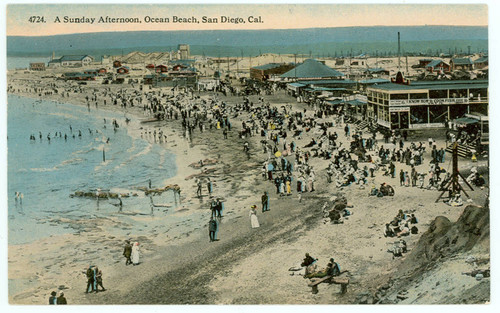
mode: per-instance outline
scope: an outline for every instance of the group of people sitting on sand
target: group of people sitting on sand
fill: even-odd
[[[411,234],[418,234],[418,229],[416,225],[419,222],[414,213],[408,214],[402,211],[404,210],[399,210],[398,214],[394,218],[391,222],[385,225],[384,236],[387,237],[393,237],[398,236],[396,237],[408,236]]]
[[[334,258],[330,258],[328,263],[324,269],[318,269],[317,263],[319,259],[313,257],[308,253],[306,253],[304,258],[300,266],[296,266],[289,269],[289,271],[297,272],[305,278],[322,278],[328,276],[335,277],[340,275],[344,272],[341,272],[340,265],[336,262],[335,262]],[[294,273],[290,274],[294,276]]]
[[[334,196],[332,199],[333,203],[327,202],[323,205],[323,211],[324,223],[340,224],[344,223],[344,220],[348,218],[353,213],[347,209],[352,207],[352,205],[349,205],[345,196],[341,195],[338,197]]]
[[[390,196],[394,196],[395,192],[394,193],[394,188],[386,183],[382,183],[378,189],[373,185],[370,191],[369,196],[375,196],[379,197]]]

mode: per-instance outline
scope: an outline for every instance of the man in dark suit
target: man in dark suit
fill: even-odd
[[[126,265],[132,264],[131,258],[132,248],[132,247],[129,240],[126,240],[126,245],[125,245],[123,254],[126,258]]]
[[[67,303],[67,301],[65,297],[64,298],[64,294],[61,290],[60,295],[57,299],[57,305],[66,305]]]

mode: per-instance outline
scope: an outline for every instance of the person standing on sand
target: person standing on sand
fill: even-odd
[[[138,242],[134,242],[133,247],[132,245],[132,250],[131,255],[132,263],[134,266],[139,264],[140,255],[139,248],[139,244]]]
[[[209,232],[210,242],[216,241],[216,236],[217,226],[218,228],[217,223],[214,219],[215,218],[211,217],[209,223]]]
[[[97,273],[96,274],[96,285],[95,292],[97,293],[99,291],[98,288],[100,285],[102,289],[101,291],[105,291],[107,290],[103,287],[102,270],[96,268]]]
[[[52,290],[51,295],[49,298],[49,305],[56,305],[57,303],[57,298],[56,296],[57,294],[54,290],[53,292]]]
[[[200,179],[198,177],[196,182],[197,184],[197,196],[200,197],[201,197],[202,193],[202,184]]]
[[[61,290],[60,295],[57,299],[57,305],[67,305],[67,301],[65,297],[64,298],[64,294]]]
[[[251,222],[251,227],[254,228],[259,228],[260,226],[257,216],[257,212],[256,210],[257,206],[256,205],[252,205],[251,209],[249,213],[250,218]]]
[[[264,193],[261,198],[262,206],[262,212],[265,212],[270,210],[269,207],[269,198],[267,192],[264,192]]]
[[[126,244],[124,248],[123,256],[127,257],[126,258],[126,265],[132,264],[131,257],[132,251],[132,247],[129,240],[126,240]]]
[[[90,265],[86,272],[87,281],[87,285],[85,293],[87,293],[95,291],[95,267],[91,265]]]
[[[213,187],[212,183],[210,178],[208,178],[207,184],[207,188],[209,195],[212,193]]]

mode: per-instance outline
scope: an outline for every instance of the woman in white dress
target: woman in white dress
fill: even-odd
[[[133,265],[138,265],[139,263],[140,254],[139,251],[139,244],[138,242],[134,242],[132,249],[131,258]]]
[[[252,228],[256,228],[260,227],[260,225],[257,216],[256,205],[253,205],[251,209],[249,214],[251,222],[251,226]]]

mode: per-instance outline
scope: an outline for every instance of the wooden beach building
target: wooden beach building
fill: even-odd
[[[413,82],[406,84],[389,83],[371,86],[367,88],[367,98],[366,117],[374,121],[380,126],[387,129],[419,129],[444,127],[446,122],[474,112],[488,116],[488,80],[456,80],[454,81],[429,81]]]
[[[46,70],[45,63],[41,62],[34,62],[29,64],[29,70],[32,71],[44,71]]]
[[[256,80],[263,81],[267,80],[272,77],[281,75],[291,70],[295,67],[293,64],[283,63],[270,63],[250,68],[250,78]]]
[[[432,73],[437,72],[448,73],[451,71],[451,67],[450,64],[447,63],[442,60],[436,59],[438,60],[433,60],[426,65],[425,68],[428,72]]]
[[[56,59],[54,59],[48,62],[48,66],[51,68],[56,67],[80,67],[87,66],[94,62],[94,58],[92,56],[88,55],[66,55]]]
[[[470,58],[453,58],[455,59],[451,59],[450,64],[451,68],[453,71],[458,70],[473,70],[474,68],[474,64]]]

